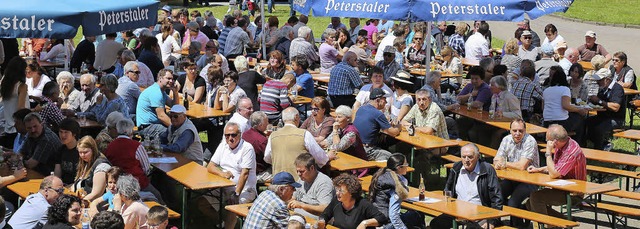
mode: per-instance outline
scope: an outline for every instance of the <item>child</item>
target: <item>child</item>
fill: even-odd
[[[305,219],[301,214],[295,213],[289,217],[288,224],[288,229],[305,229],[306,224],[306,220]]]
[[[93,201],[92,206],[96,206],[97,211],[109,210],[113,210],[114,205],[113,202],[114,197],[117,192],[116,185],[118,178],[125,172],[121,168],[117,166],[112,166],[107,172],[107,186],[105,194],[103,194],[102,198],[98,198]]]
[[[166,207],[159,205],[150,208],[147,214],[147,226],[148,224],[149,228],[164,229],[168,228],[173,229],[177,229],[176,227],[168,226],[168,211]]]

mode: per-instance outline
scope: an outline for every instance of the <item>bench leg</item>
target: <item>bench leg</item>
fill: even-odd
[[[567,198],[567,212],[568,220],[572,220],[572,203],[571,196],[569,192],[568,191],[566,196]]]
[[[187,228],[188,221],[187,220],[187,211],[188,211],[187,207],[187,203],[189,199],[189,191],[186,186],[183,185],[182,202],[182,211],[183,209],[182,216],[182,228],[185,229]]]

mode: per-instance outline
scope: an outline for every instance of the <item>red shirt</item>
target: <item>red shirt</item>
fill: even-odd
[[[563,148],[557,149],[555,151],[553,160],[555,165],[555,169],[560,173],[562,179],[569,179],[586,180],[587,175],[586,168],[586,159],[578,143],[574,139],[570,139]]]
[[[244,132],[242,136],[243,140],[249,143],[253,146],[256,157],[256,174],[261,173],[266,170],[269,166],[264,160],[264,154],[268,139],[264,134],[254,128],[250,128],[250,129]]]

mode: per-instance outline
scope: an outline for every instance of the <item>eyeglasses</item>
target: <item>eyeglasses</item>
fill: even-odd
[[[618,59],[612,59],[613,62],[619,62],[622,60]]]
[[[383,56],[389,56],[390,57],[395,55],[395,53],[384,53]]]
[[[233,134],[224,134],[225,138],[229,138],[230,137],[234,138],[238,136],[240,134],[236,133],[231,133]]]
[[[340,188],[336,188],[335,191],[336,194],[341,193],[339,194],[343,194],[349,192]]]
[[[137,75],[138,75],[142,72],[138,71],[129,71],[129,73],[133,73]]]
[[[532,37],[528,36],[524,36],[523,39],[528,40],[532,39]]]
[[[62,194],[64,191],[64,187],[63,187],[56,189],[55,189],[51,187],[47,188],[51,190],[52,190],[58,193],[58,194]]]

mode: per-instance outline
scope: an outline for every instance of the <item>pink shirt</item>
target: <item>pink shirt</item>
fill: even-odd
[[[368,41],[367,41],[369,46],[377,47],[377,45],[375,45],[374,46],[372,37],[374,33],[378,33],[378,30],[376,26],[372,23],[370,23],[370,24],[362,28],[367,31],[367,33]]]
[[[145,229],[149,227],[146,225],[147,221],[146,216],[149,209],[145,204],[139,201],[134,201],[128,206],[123,205],[121,210],[124,221],[127,226],[124,228],[136,228],[135,224],[141,229]]]
[[[553,160],[555,165],[555,169],[560,173],[562,179],[569,179],[586,180],[587,173],[586,172],[586,159],[578,143],[574,139],[570,139],[563,148],[557,149],[555,151]]]
[[[201,43],[201,49],[202,51],[206,51],[206,45],[209,40],[209,39],[203,32],[199,31],[197,37],[191,39],[191,41],[197,41]],[[182,44],[184,44],[186,41],[187,36],[189,32],[188,28],[184,35]]]

